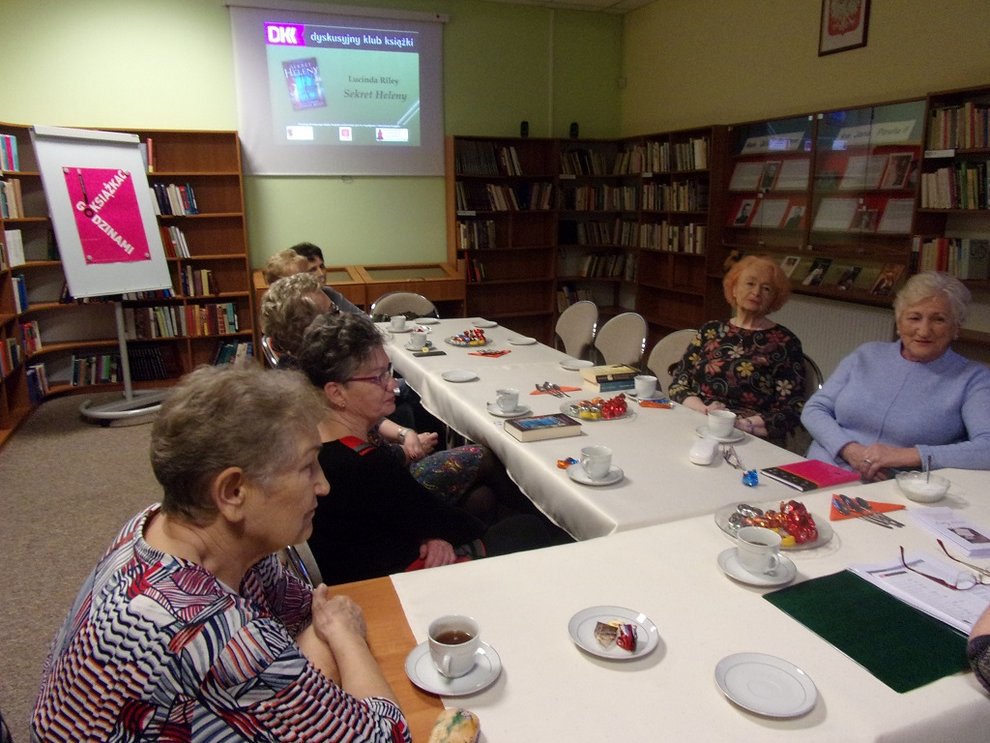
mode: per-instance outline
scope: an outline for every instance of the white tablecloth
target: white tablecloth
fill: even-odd
[[[642,741],[894,741],[906,743],[986,741],[990,730],[990,699],[971,673],[957,674],[904,694],[897,694],[821,638],[760,597],[766,591],[733,582],[720,571],[715,557],[733,544],[708,515],[554,548],[391,577],[414,635],[423,642],[429,621],[444,613],[465,613],[479,620],[483,638],[497,650],[505,668],[494,686],[471,697],[444,700],[448,706],[464,706],[479,714],[487,743]],[[812,712],[793,720],[772,719],[747,712],[727,701],[714,682],[714,668],[721,658],[738,652],[760,652],[782,657],[808,672],[820,695]],[[892,481],[858,488],[868,499],[904,503],[910,510],[893,513],[909,526],[890,531],[860,520],[833,522],[834,538],[817,550],[788,552],[798,568],[798,580],[830,574],[855,563],[897,559],[899,546],[937,550],[933,535],[911,522],[910,511],[924,507],[905,500]],[[566,626],[573,613],[594,605],[618,605],[644,612],[659,626],[660,646],[646,658],[613,663],[587,655],[572,643]],[[950,498],[941,504],[963,509],[966,516],[990,529],[990,506],[986,499],[990,478],[986,472],[946,471],[953,484]],[[827,519],[829,494],[822,492],[801,497],[819,520]]]
[[[687,456],[706,417],[687,408],[653,409],[630,404],[636,415],[624,420],[585,422],[580,437],[521,443],[503,431],[503,420],[488,413],[486,407],[500,387],[516,387],[521,391],[520,401],[532,408],[533,415],[559,411],[564,400],[548,395],[529,395],[536,384],[548,381],[564,386],[582,386],[581,373],[564,369],[558,362],[567,356],[542,344],[515,346],[507,341],[517,334],[501,326],[485,330],[492,342],[488,349],[508,349],[512,352],[496,359],[469,355],[473,349],[450,346],[442,339],[471,328],[471,319],[458,319],[431,326],[431,340],[446,356],[416,358],[404,348],[409,334],[395,334],[387,349],[395,367],[420,395],[425,407],[469,439],[486,445],[498,455],[517,484],[543,512],[579,540],[711,512],[720,505],[736,501],[789,498],[797,492],[765,477],[756,489],[743,486],[740,472],[719,458],[710,466],[693,465]],[[614,450],[613,463],[623,469],[626,479],[612,486],[590,487],[575,483],[555,464],[560,458],[579,458],[581,447],[603,443]],[[758,468],[799,460],[798,456],[758,438],[746,435],[734,446],[745,467]],[[442,378],[443,371],[466,370],[478,373],[478,380],[465,383],[449,383]],[[573,398],[591,398],[598,394],[585,385],[584,391],[571,394]]]

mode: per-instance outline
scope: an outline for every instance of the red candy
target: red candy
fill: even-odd
[[[633,653],[636,648],[636,627],[632,624],[620,624],[617,629],[616,644],[618,647]]]

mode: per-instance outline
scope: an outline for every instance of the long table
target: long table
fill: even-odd
[[[579,540],[707,513],[732,500],[767,500],[792,496],[794,491],[765,477],[758,488],[744,487],[740,472],[719,458],[710,466],[693,465],[687,456],[706,417],[681,405],[670,409],[643,408],[631,402],[634,415],[621,420],[584,422],[580,437],[521,443],[502,430],[504,420],[489,413],[486,407],[500,387],[516,387],[521,391],[520,402],[530,407],[533,415],[559,411],[565,400],[549,395],[532,395],[535,385],[548,381],[564,386],[584,387],[581,392],[570,393],[573,399],[588,399],[597,395],[582,379],[580,373],[563,368],[559,363],[568,356],[542,344],[514,345],[509,341],[518,335],[503,326],[485,329],[491,348],[510,351],[497,359],[470,355],[479,349],[450,346],[443,340],[472,327],[470,319],[443,320],[428,328],[435,347],[446,352],[445,356],[415,357],[405,347],[409,333],[389,334],[388,352],[394,366],[421,396],[424,407],[468,439],[485,445],[495,452],[519,487],[545,514]],[[575,483],[556,464],[557,460],[579,456],[581,447],[602,443],[614,449],[613,463],[623,469],[626,478],[611,486],[591,487]],[[801,458],[760,438],[744,434],[742,441],[733,445],[746,468],[758,468],[795,461]],[[454,369],[475,372],[479,379],[464,383],[447,382],[441,375]]]
[[[465,706],[479,715],[487,742],[639,740],[776,741],[892,741],[983,741],[990,726],[990,700],[971,673],[956,674],[899,695],[827,642],[760,597],[768,591],[735,582],[722,573],[715,558],[733,543],[708,514],[578,543],[390,577],[415,641],[424,642],[429,621],[444,613],[466,613],[480,621],[483,638],[499,652],[504,670],[493,686],[473,696],[443,699],[450,706]],[[858,492],[871,500],[901,503],[908,509],[894,514],[908,526],[889,531],[859,519],[833,522],[832,541],[812,550],[787,552],[798,568],[797,581],[841,571],[852,564],[896,560],[898,546],[937,553],[934,536],[911,520],[911,513],[925,507],[906,500],[892,481],[862,486]],[[782,657],[806,671],[820,694],[812,712],[794,719],[775,719],[748,712],[727,701],[715,684],[713,671],[720,658],[739,652],[760,652]],[[567,622],[576,611],[595,605],[618,605],[646,613],[659,627],[660,644],[649,656],[625,662],[606,661],[584,653],[570,639]],[[980,524],[990,526],[990,503],[986,503],[987,472],[947,470],[953,488],[944,502]],[[801,496],[818,521],[827,520],[830,490]],[[402,653],[392,652],[382,659],[401,696],[413,687],[394,667]],[[422,724],[438,709],[421,696],[413,701]],[[883,643],[883,628],[862,627]],[[369,613],[369,624],[395,620]],[[388,582],[379,580],[374,591],[389,593]]]

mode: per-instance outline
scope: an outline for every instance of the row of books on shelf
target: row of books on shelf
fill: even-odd
[[[152,201],[156,215],[180,215],[199,214],[199,209],[197,204],[193,187],[188,183],[183,184],[167,183],[153,183],[149,186],[152,196]]]
[[[174,292],[170,289],[162,289],[160,290],[152,290],[136,292],[128,292],[120,295],[120,299],[124,301],[139,301],[161,299],[170,299],[175,297]]]
[[[491,183],[490,184],[457,182],[455,189],[456,207],[458,211],[508,211],[531,210],[550,210],[553,204],[553,186],[549,183],[534,182],[513,187]]]
[[[636,258],[634,254],[630,254],[624,251],[613,251],[609,252],[595,252],[585,254],[581,260],[578,269],[577,275],[584,278],[620,278],[631,281],[635,279]]]
[[[700,255],[705,253],[706,249],[707,225],[699,223],[673,224],[665,221],[659,224],[653,223],[643,224],[639,227],[640,232],[639,245],[642,248],[667,252],[694,254]]]
[[[729,185],[729,190],[742,192],[757,191],[803,191],[807,189],[810,171],[810,158],[806,157],[766,160],[742,160],[736,163]]]
[[[690,138],[686,142],[651,141],[636,144],[617,155],[614,171],[617,174],[644,174],[707,170],[708,166],[708,139],[704,137]]]
[[[575,244],[587,246],[602,246],[617,245],[635,247],[637,243],[638,231],[637,221],[618,219],[611,221],[585,220],[561,223],[560,227],[559,244]]]
[[[462,250],[474,250],[498,247],[496,235],[496,226],[494,220],[457,221],[457,249]]]
[[[594,211],[633,211],[637,210],[638,194],[638,188],[634,186],[615,186],[605,184],[594,186],[580,186],[561,189],[561,208],[567,210]]]
[[[850,264],[824,257],[785,256],[781,261],[781,267],[786,275],[806,287],[830,287],[842,291],[856,290],[878,296],[889,296],[907,268],[903,264],[889,263],[881,265],[870,264],[866,265]]]
[[[940,271],[949,273],[963,280],[987,280],[990,276],[990,238],[963,238],[939,237],[930,239],[916,238],[914,247],[917,252],[915,260],[917,271]]]
[[[35,405],[39,404],[49,393],[50,387],[44,362],[27,365],[26,372],[26,379],[28,394],[31,403]]]
[[[144,345],[128,347],[128,356],[131,379],[136,382],[161,380],[179,377],[183,372],[175,347],[169,343],[164,345]]]
[[[928,149],[983,148],[990,147],[990,104],[968,101],[960,105],[936,108],[932,111],[929,125],[927,145]]]
[[[708,207],[708,185],[704,182],[690,181],[688,182],[676,182],[669,184],[648,183],[643,185],[642,208],[645,210],[686,212],[691,211],[706,211]]]
[[[914,208],[914,200],[909,198],[865,199],[854,197],[825,197],[819,202],[812,226],[814,231],[862,232],[888,234],[910,234]],[[757,229],[803,229],[806,223],[807,208],[801,199],[768,198],[739,199],[729,214],[727,223],[730,227]]]
[[[493,142],[487,141],[457,140],[455,150],[455,172],[459,175],[478,175],[495,176],[502,175],[517,176],[523,174],[517,151],[514,146],[507,146],[497,147]]]
[[[600,176],[621,174],[622,160],[613,153],[587,148],[576,148],[567,150],[561,153],[561,174],[577,176]]]
[[[245,364],[254,357],[254,352],[253,343],[249,341],[237,340],[225,340],[219,342],[212,361],[213,366],[225,366],[230,365],[239,366]]]
[[[585,288],[577,288],[570,284],[561,284],[556,293],[556,301],[558,313],[564,311],[569,306],[579,301],[594,301],[595,297],[591,289]]]
[[[213,271],[209,269],[197,269],[187,265],[179,273],[182,294],[187,297],[216,295],[220,293]]]
[[[163,246],[167,257],[176,258],[189,258],[191,257],[184,233],[181,229],[175,226],[166,226],[162,225],[160,228]]]
[[[950,167],[939,168],[933,172],[923,174],[921,181],[921,208],[944,209],[963,209],[970,210],[990,208],[990,161],[969,161],[957,163]]]
[[[0,377],[5,377],[11,373],[20,363],[22,359],[22,348],[19,340],[15,337],[6,337],[0,345]]]
[[[6,134],[0,134],[0,170],[5,171],[20,171],[20,164],[17,140],[15,136]]]
[[[202,305],[133,307],[124,308],[125,338],[134,340],[225,334],[235,333],[239,330],[237,309],[234,303],[218,303]]]
[[[21,185],[20,179],[14,178],[7,178],[0,181],[0,217],[7,219],[13,219],[22,218],[25,216],[24,212]]]
[[[70,385],[75,387],[80,386],[115,383],[122,381],[120,358],[119,353],[72,354]]]
[[[466,276],[468,283],[479,283],[485,280],[487,277],[484,264],[481,260],[475,259],[468,259],[465,263]]]

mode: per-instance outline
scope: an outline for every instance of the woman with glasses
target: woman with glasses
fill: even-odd
[[[330,584],[365,579],[413,569],[433,567],[492,554],[501,554],[563,541],[536,515],[512,515],[489,526],[471,515],[432,496],[387,449],[372,442],[368,433],[395,405],[395,383],[381,333],[367,317],[343,313],[317,317],[306,331],[297,359],[299,367],[324,394],[330,407],[319,427],[323,443],[319,459],[331,487],[330,495],[319,502],[309,543],[325,581]]]

